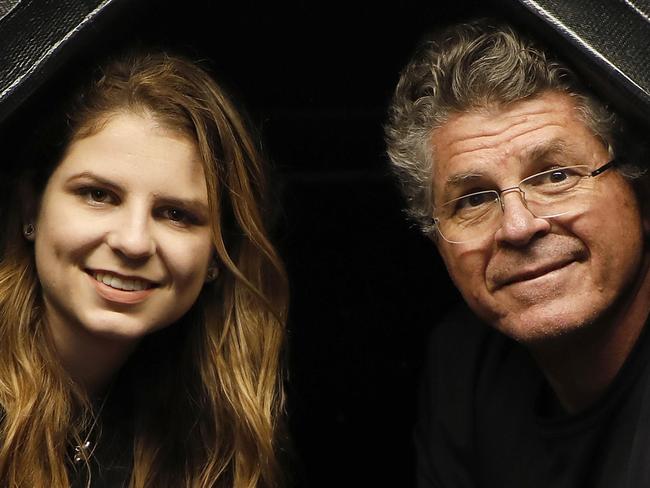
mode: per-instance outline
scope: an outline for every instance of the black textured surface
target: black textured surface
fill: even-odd
[[[19,4],[20,0],[0,0],[0,20],[10,13],[15,7]]]
[[[605,99],[611,101],[618,111],[650,126],[650,0],[515,0],[511,2],[520,16],[520,21],[529,21],[532,28],[557,48],[558,52],[574,64],[595,91]]]
[[[105,15],[111,6],[125,0],[23,0],[19,2],[3,1],[0,5],[0,122],[6,118],[44,82],[48,79],[69,56],[82,47],[86,35],[100,15]]]

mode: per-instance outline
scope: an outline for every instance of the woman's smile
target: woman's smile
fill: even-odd
[[[137,304],[142,302],[150,296],[158,285],[148,280],[135,277],[123,277],[113,273],[104,271],[93,271],[88,273],[92,284],[100,297],[110,302],[122,304]]]
[[[116,289],[127,291],[141,291],[158,286],[154,283],[141,277],[125,277],[109,271],[91,271],[90,273],[97,281]]]

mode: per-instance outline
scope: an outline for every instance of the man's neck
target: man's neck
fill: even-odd
[[[560,402],[567,412],[576,413],[585,409],[599,399],[613,381],[633,349],[642,331],[650,313],[650,256],[647,252],[639,275],[629,291],[619,302],[610,313],[571,338],[563,338],[553,343],[533,348],[533,354]]]

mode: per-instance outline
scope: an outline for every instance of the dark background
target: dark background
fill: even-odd
[[[438,314],[445,310],[455,296],[432,244],[407,224],[401,211],[402,203],[389,174],[382,136],[386,107],[400,71],[421,36],[435,25],[464,14],[469,2],[406,2],[384,6],[304,2],[288,6],[254,5],[212,9],[210,21],[189,30],[214,63],[215,71],[246,108],[265,139],[266,152],[276,167],[282,188],[283,208],[278,242],[288,267],[292,293],[289,332],[289,419],[296,455],[292,468],[300,487],[415,487],[412,430],[415,419],[418,374],[424,358],[426,337]],[[190,16],[183,24],[193,27],[197,17]]]
[[[291,467],[299,487],[414,487],[412,432],[415,417],[418,376],[424,357],[428,331],[456,296],[432,244],[407,223],[401,211],[402,203],[389,174],[382,133],[386,108],[400,72],[420,38],[436,25],[469,15],[477,2],[409,1],[385,5],[317,2],[251,2],[232,5],[203,2],[158,2],[141,17],[134,11],[130,24],[144,23],[141,40],[160,40],[195,57],[207,57],[215,75],[240,102],[263,137],[265,151],[276,169],[282,204],[276,241],[288,267],[292,292],[289,331],[288,413],[295,454]]]
[[[234,97],[260,133],[264,151],[274,167],[278,201],[278,217],[275,239],[289,271],[291,294],[287,363],[289,373],[287,384],[289,430],[294,443],[289,468],[296,487],[415,487],[412,433],[416,411],[418,378],[424,360],[428,331],[458,297],[431,242],[404,220],[401,200],[389,172],[382,131],[387,106],[399,74],[421,37],[438,25],[486,12],[477,0],[411,1],[388,5],[320,2],[244,2],[235,4],[194,0],[137,0],[116,11],[109,23],[100,24],[80,51],[72,56],[49,85],[54,86],[110,51],[135,43],[159,45],[202,61]],[[37,110],[57,90],[46,86],[25,105]]]

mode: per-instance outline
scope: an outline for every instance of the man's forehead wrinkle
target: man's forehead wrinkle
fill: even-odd
[[[542,129],[563,126],[550,121],[548,123],[522,127],[523,123],[512,126],[504,131],[482,136],[465,138],[451,142],[447,147],[448,157],[449,162],[460,156],[467,156],[480,151],[491,150],[496,150],[505,143],[509,143],[504,149],[509,150],[511,145],[515,143],[518,138],[525,136],[531,133]]]
[[[502,109],[473,111],[455,114],[455,116],[449,119],[446,126],[460,133],[453,143],[462,143],[468,140],[480,140],[504,134],[526,123],[532,123],[545,118],[551,118],[560,114],[560,120],[563,120],[566,113],[566,107],[550,107],[540,100],[534,107],[526,106],[520,109],[512,109],[506,112]],[[491,126],[489,130],[484,127],[484,123],[487,119]],[[522,119],[513,123],[511,119]],[[499,122],[494,117],[502,119]]]
[[[568,152],[569,148],[565,141],[559,138],[555,138],[547,141],[543,141],[524,150],[522,155],[522,159],[534,160],[533,161],[542,159],[551,155]]]
[[[520,123],[524,123],[532,118],[536,116],[554,116],[558,114],[563,115],[567,112],[565,107],[551,107],[545,102],[539,101],[535,107],[526,106],[522,108],[506,109],[500,108],[489,110],[473,110],[466,112],[457,113],[447,121],[447,125],[459,124],[469,126],[473,126],[479,121],[489,120],[492,124],[496,122],[495,118],[501,118],[501,125],[511,126],[510,119],[522,119]],[[486,136],[498,134],[504,130],[502,127],[495,127],[493,131],[485,134]],[[468,135],[468,138],[474,137],[478,135],[476,133]]]

